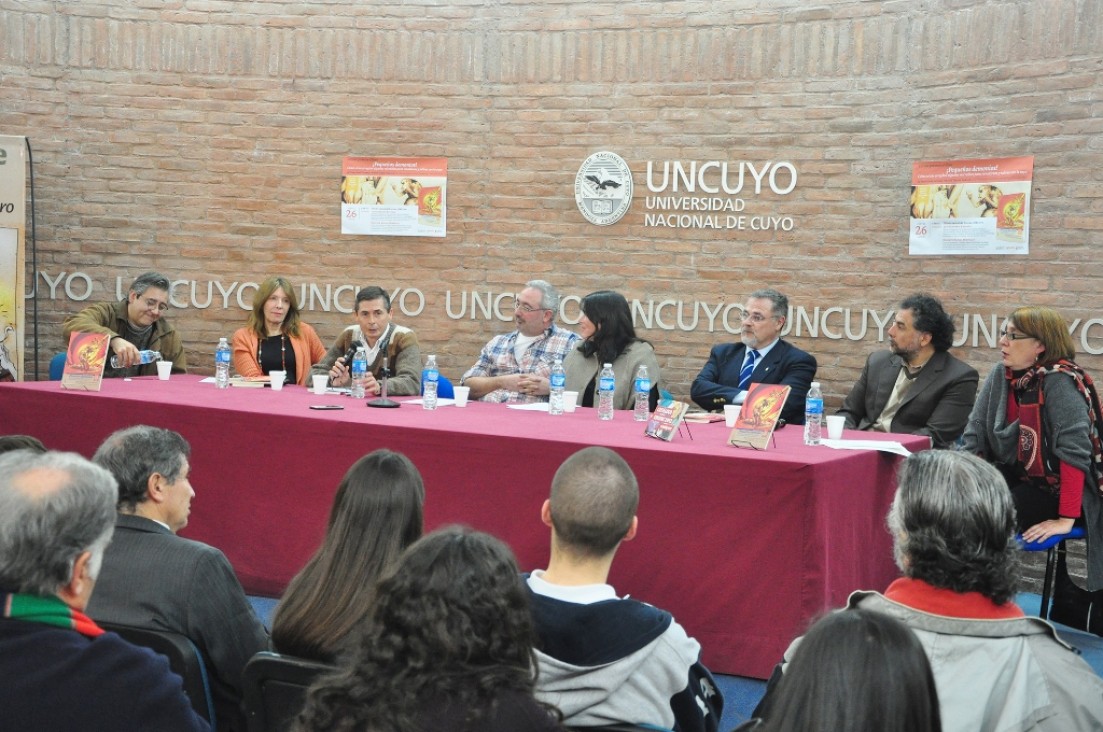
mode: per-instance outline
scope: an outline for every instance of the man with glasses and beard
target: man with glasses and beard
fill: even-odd
[[[706,411],[722,410],[727,404],[742,404],[751,383],[789,385],[791,389],[781,413],[784,423],[804,425],[804,402],[817,368],[817,362],[813,356],[780,339],[788,314],[788,298],[773,288],[753,291],[744,307],[740,343],[721,344],[712,348],[708,361],[692,384],[691,395],[694,401]]]
[[[556,359],[563,359],[579,342],[579,335],[556,326],[554,322],[560,300],[558,292],[551,284],[542,280],[531,280],[517,296],[514,320],[518,327],[510,333],[496,336],[482,349],[478,361],[462,376],[462,383],[470,388],[470,398],[491,402],[521,403],[547,401],[547,378]]]
[[[63,327],[63,334],[67,344],[72,333],[93,333],[110,335],[109,352],[118,357],[119,367],[112,367],[110,363],[105,365],[104,377],[124,377],[157,375],[156,363],[140,364],[140,351],[149,350],[160,352],[162,360],[173,362],[172,372],[186,373],[186,359],[180,334],[163,315],[169,307],[171,285],[167,277],[159,273],[150,271],[139,275],[130,287],[127,298],[119,302],[92,305],[66,320]]]

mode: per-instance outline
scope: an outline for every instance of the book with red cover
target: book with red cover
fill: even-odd
[[[101,389],[103,374],[109,354],[108,346],[111,336],[104,334],[73,332],[70,338],[61,384],[61,388],[74,390],[97,391]]]
[[[739,447],[749,447],[760,450],[766,449],[780,416],[791,387],[787,385],[752,383],[749,387],[744,402],[728,440],[728,444]]]

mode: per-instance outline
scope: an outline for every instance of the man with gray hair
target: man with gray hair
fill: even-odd
[[[936,683],[944,732],[970,732],[1004,730],[1071,732],[1103,729],[1103,682],[1045,620],[1026,616],[1013,601],[1019,574],[1014,508],[1005,480],[993,466],[968,453],[932,450],[909,456],[900,469],[896,496],[888,517],[896,560],[904,576],[891,584],[883,594],[869,591],[854,592],[847,606],[885,613],[909,625],[926,649]],[[760,706],[768,719],[770,693]],[[785,654],[790,659],[799,638]]]
[[[163,315],[169,307],[171,285],[167,276],[151,271],[139,275],[131,285],[126,300],[114,303],[103,303],[92,305],[67,319],[63,327],[63,334],[67,344],[73,332],[105,334],[110,336],[109,351],[119,358],[120,366],[116,368],[106,363],[104,377],[119,377],[157,375],[156,363],[140,364],[140,350],[158,351],[163,359],[173,363],[173,373],[186,372],[186,359],[180,335]]]
[[[547,401],[548,383],[547,378],[556,359],[563,359],[578,344],[579,336],[555,325],[554,321],[559,307],[559,293],[551,284],[542,280],[530,280],[514,301],[516,331],[496,336],[482,349],[478,361],[463,376],[461,382],[470,388],[470,398],[491,402],[521,403]]]
[[[706,411],[722,410],[725,405],[743,403],[750,385],[754,383],[789,385],[791,389],[781,413],[784,423],[804,425],[805,398],[816,373],[817,363],[813,356],[780,339],[788,317],[788,298],[774,288],[753,291],[743,308],[741,342],[721,344],[713,347],[707,362],[692,384],[690,397]]]
[[[3,729],[34,730],[207,730],[209,725],[193,711],[179,677],[172,673],[165,658],[104,631],[83,612],[94,588],[114,524],[115,483],[110,474],[77,455],[68,453],[39,453],[23,450],[0,455],[0,718]]]
[[[176,535],[187,523],[194,491],[189,480],[190,446],[178,432],[149,426],[136,426],[112,433],[99,448],[92,459],[111,473],[118,483],[115,539],[106,553],[97,593],[89,607],[89,614],[96,619],[121,625],[176,632],[189,637],[198,648],[211,673],[211,688],[218,729],[243,730],[245,726],[240,707],[244,664],[257,652],[269,648],[268,634],[256,616],[228,560],[218,549]]]
[[[551,553],[547,569],[534,571],[527,578],[537,636],[537,698],[562,710],[565,724],[573,728],[629,723],[688,732],[716,731],[724,702],[708,669],[700,661],[700,646],[669,613],[634,599],[620,598],[607,582],[613,559],[622,542],[636,537],[639,487],[631,468],[618,454],[604,447],[589,447],[574,454],[561,465],[553,478],[550,495],[541,508],[541,521],[551,529]]]

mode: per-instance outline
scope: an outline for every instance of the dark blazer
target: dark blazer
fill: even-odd
[[[943,448],[952,445],[963,432],[975,400],[978,384],[978,371],[946,352],[936,352],[920,372],[905,395],[891,423],[891,432],[925,435],[931,437],[934,448]],[[846,428],[865,430],[870,428],[880,415],[890,396],[903,364],[902,358],[890,351],[878,351],[869,356],[858,380],[845,400],[838,414],[846,416]]]
[[[778,384],[790,385],[791,390],[782,411],[781,418],[790,424],[804,424],[804,402],[817,368],[817,363],[814,357],[780,339],[766,356],[757,363],[751,377],[751,383]],[[711,411],[730,403],[739,392],[738,383],[746,346],[740,343],[718,345],[712,348],[708,361],[692,384],[691,395],[694,401],[705,410]]]
[[[95,731],[152,730],[167,732],[197,732],[210,729],[207,722],[196,715],[184,692],[180,678],[170,671],[167,659],[147,649],[133,646],[111,632],[90,639],[74,630],[21,620],[0,618],[0,728],[7,730],[33,730],[40,732],[71,730]]]
[[[107,549],[86,613],[95,620],[184,634],[195,643],[208,667],[219,729],[244,729],[240,706],[242,691],[242,674],[245,664],[256,652],[269,649],[268,634],[252,608],[229,562],[219,550],[205,544],[179,537],[157,522],[135,515],[119,514],[113,538]]]

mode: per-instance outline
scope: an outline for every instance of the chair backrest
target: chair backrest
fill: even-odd
[[[270,652],[259,652],[246,664],[243,679],[244,702],[248,732],[281,732],[288,730],[305,703],[307,689],[318,677],[336,669],[329,665],[291,656]]]
[[[53,381],[58,381],[62,379],[67,356],[66,352],[62,352],[54,355],[51,359],[49,366],[49,379]]]
[[[105,630],[115,633],[132,644],[148,648],[166,657],[171,670],[182,678],[184,690],[188,696],[194,710],[211,724],[211,729],[215,730],[216,721],[208,676],[203,658],[192,641],[184,635],[168,631],[153,630],[98,621],[97,624]]]

